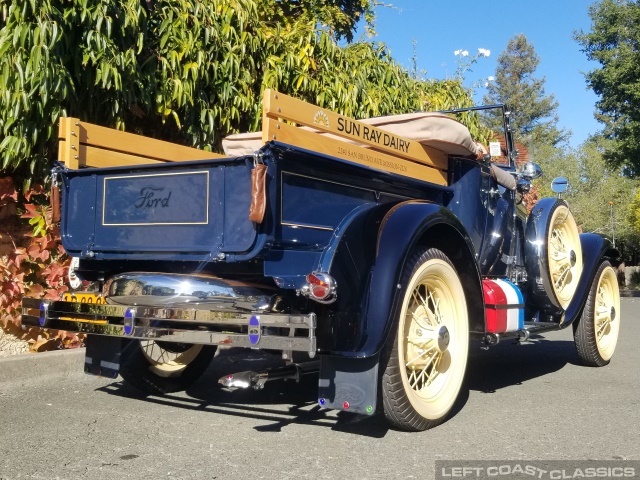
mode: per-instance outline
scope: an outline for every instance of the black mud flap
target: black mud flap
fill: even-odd
[[[86,344],[85,365],[84,370],[86,374],[101,376],[115,379],[118,375],[120,367],[120,359],[122,344],[122,339],[117,337],[111,337],[95,335],[89,335],[86,340]]]
[[[371,415],[376,411],[378,379],[378,371],[379,357],[376,355],[368,358],[349,358],[329,356],[322,356],[321,362],[318,393],[320,406],[322,407],[347,411],[360,414]]]

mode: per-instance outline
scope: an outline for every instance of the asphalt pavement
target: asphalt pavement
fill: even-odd
[[[366,418],[318,409],[315,396],[316,379],[308,377],[300,384],[290,381],[268,383],[263,391],[226,391],[217,386],[217,379],[224,374],[245,369],[257,369],[273,359],[251,350],[248,360],[231,352],[220,356],[205,375],[185,393],[143,397],[119,381],[82,375],[83,352],[66,352],[0,360],[0,479],[267,479],[434,479],[434,460],[640,460],[640,349],[640,298],[623,298],[620,339],[611,364],[600,369],[580,366],[570,330],[539,335],[523,346],[506,341],[488,350],[472,349],[464,389],[450,419],[435,429],[420,433],[404,433],[388,429],[380,415]],[[47,359],[48,366],[37,365]]]

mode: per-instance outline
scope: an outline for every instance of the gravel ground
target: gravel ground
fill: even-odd
[[[6,357],[12,355],[20,354],[28,352],[29,344],[25,341],[19,339],[13,335],[7,333],[0,327],[0,357]]]

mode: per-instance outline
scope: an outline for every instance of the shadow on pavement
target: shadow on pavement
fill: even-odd
[[[466,383],[469,389],[486,393],[492,393],[500,389],[516,385],[520,385],[529,380],[552,373],[561,369],[568,363],[574,364],[580,362],[573,341],[553,340],[548,340],[541,336],[532,335],[531,340],[525,343],[517,344],[512,340],[506,340],[484,352],[479,348],[470,352],[469,363],[467,368]]]
[[[183,394],[169,394],[162,396],[145,396],[134,388],[121,382],[115,382],[99,389],[109,394],[152,402],[156,404],[260,420],[261,424],[254,427],[257,432],[278,432],[292,424],[306,424],[369,437],[382,438],[389,431],[382,415],[362,416],[344,412],[333,412],[319,408],[317,401],[317,374],[304,375],[299,383],[292,380],[267,382],[262,390],[240,389],[232,391],[218,385],[218,378],[229,374],[247,370],[257,371],[282,364],[279,356],[259,351],[238,350],[220,353],[204,375]],[[476,343],[471,346],[465,382],[449,418],[460,412],[468,400],[470,391],[493,393],[500,389],[522,384],[532,379],[558,371],[568,363],[580,363],[572,341],[547,340],[540,336],[533,336],[529,342],[517,345],[512,341],[506,341],[493,347],[487,351],[481,350]]]
[[[233,373],[249,370],[258,371],[283,364],[280,356],[259,351],[237,349],[233,351],[223,352],[215,358],[207,372],[183,394],[167,394],[163,396],[146,395],[124,382],[114,382],[98,390],[114,395],[180,408],[255,419],[269,422],[253,427],[258,432],[278,432],[292,424],[301,424],[328,427],[333,430],[376,438],[383,438],[389,429],[381,415],[366,416],[321,409],[318,404],[317,393],[318,375],[314,374],[304,375],[298,383],[293,380],[278,380],[267,382],[262,390],[255,390],[251,388],[232,390],[222,387],[217,383],[220,377]]]
[[[640,290],[621,290],[620,293],[621,297],[640,297]]]
[[[476,391],[489,394],[494,393],[498,390],[523,384],[528,381],[560,370],[568,363],[580,363],[572,341],[547,340],[542,335],[532,335],[527,343],[518,344],[514,339],[503,340],[500,344],[493,346],[488,350],[482,350],[477,342],[471,344],[466,374],[462,389],[449,417],[452,418],[460,412],[468,400],[470,391]]]

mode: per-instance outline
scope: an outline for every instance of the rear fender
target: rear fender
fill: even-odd
[[[583,271],[575,292],[573,297],[567,308],[561,323],[562,328],[566,327],[578,319],[582,313],[585,304],[593,281],[596,273],[601,263],[607,260],[616,266],[620,261],[620,254],[618,250],[614,248],[609,240],[599,235],[590,233],[580,234],[580,240],[583,253]]]
[[[328,306],[314,305],[317,314],[326,320],[318,323],[318,345],[320,349],[338,355],[359,356],[357,349],[366,333],[366,324],[363,313],[369,289],[370,274],[376,259],[376,241],[380,225],[387,212],[393,207],[393,202],[380,205],[368,204],[360,207],[351,212],[336,229],[329,243],[322,253],[314,269],[321,272],[327,272],[335,279],[337,286],[336,302]]]
[[[480,276],[472,243],[460,221],[448,210],[436,204],[418,201],[408,201],[397,204],[387,212],[381,220],[376,239],[369,239],[376,242],[373,263],[367,285],[367,291],[363,297],[361,323],[358,337],[351,352],[334,352],[342,355],[367,357],[380,352],[395,324],[394,316],[399,304],[402,287],[399,283],[405,263],[416,248],[422,247],[437,248],[443,251],[453,263],[460,277],[466,296],[469,310],[470,330],[477,333],[485,333],[485,323]]]

